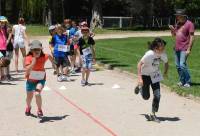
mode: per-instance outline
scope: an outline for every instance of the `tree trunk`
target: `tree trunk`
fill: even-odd
[[[102,0],[91,0],[92,6],[92,18],[90,24],[91,29],[93,30],[95,28],[102,28]]]

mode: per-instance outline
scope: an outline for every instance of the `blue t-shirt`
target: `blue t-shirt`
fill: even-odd
[[[66,35],[62,34],[61,36],[57,34],[54,36],[53,35],[52,43],[54,47],[54,57],[66,57],[67,53],[65,51],[61,51],[61,50],[67,48],[64,46],[67,46],[67,41],[68,39]]]
[[[71,27],[69,30],[69,37],[72,38],[76,33],[78,29],[74,27]]]

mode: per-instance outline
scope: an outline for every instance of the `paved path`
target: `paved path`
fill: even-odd
[[[0,114],[0,136],[79,136],[161,136],[199,136],[200,120],[200,104],[188,99],[180,97],[162,87],[162,96],[160,106],[160,110],[158,115],[162,121],[160,124],[146,121],[145,115],[151,111],[151,99],[148,101],[143,101],[141,97],[134,95],[133,90],[136,84],[136,80],[128,75],[112,71],[102,69],[102,71],[92,72],[90,82],[94,84],[89,87],[80,87],[80,74],[70,77],[73,81],[60,83],[57,82],[49,63],[46,65],[47,69],[47,86],[49,89],[43,91],[43,104],[45,117],[42,120],[34,117],[28,117],[24,116],[25,100],[25,82],[23,72],[18,75],[13,75],[16,79],[16,81],[9,83],[5,82],[0,85]],[[47,40],[41,37],[40,40],[44,43],[45,52],[47,52]],[[34,99],[32,113],[36,113],[35,101]],[[120,85],[120,89],[111,89],[116,84]],[[61,88],[65,87],[65,90],[61,90]]]

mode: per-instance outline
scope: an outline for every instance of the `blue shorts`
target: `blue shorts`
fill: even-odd
[[[47,80],[42,80],[35,82],[27,81],[26,84],[26,90],[27,92],[31,92],[35,91],[38,84],[40,84],[44,86],[46,81]]]
[[[92,64],[93,62],[92,55],[83,56],[82,54],[82,63],[83,61],[82,67],[88,69],[92,69]]]

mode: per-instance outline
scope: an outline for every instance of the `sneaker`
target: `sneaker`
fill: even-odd
[[[60,82],[62,82],[62,78],[63,79],[61,75],[57,77],[57,81]]]
[[[27,107],[25,111],[25,115],[28,116],[32,115],[31,114],[31,108],[29,107]]]
[[[81,85],[84,86],[86,85],[86,81],[85,80],[81,80]]]
[[[141,88],[141,86],[137,85],[134,90],[135,90],[135,94],[138,94],[140,92]]]
[[[151,121],[156,121],[154,122],[160,123],[160,121],[155,114],[150,114],[149,116]]]
[[[6,78],[7,81],[9,82],[15,80],[9,75],[7,75]]]
[[[76,74],[75,70],[71,70],[70,73],[72,74]]]
[[[42,110],[38,110],[37,115],[39,116],[37,117],[42,117],[43,115],[43,114]]]
[[[180,87],[184,85],[182,84],[184,83],[180,82],[176,84]]]
[[[62,75],[62,77],[61,75],[62,81],[69,81],[66,75]]]
[[[192,86],[188,83],[187,83],[182,87],[189,88]]]

